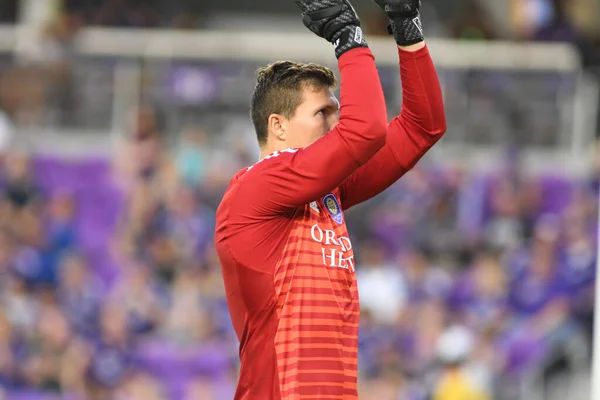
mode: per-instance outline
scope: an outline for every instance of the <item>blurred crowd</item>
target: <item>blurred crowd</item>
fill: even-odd
[[[196,125],[187,127],[178,146],[168,146],[152,107],[143,106],[135,112],[113,161],[32,157],[17,149],[2,152],[0,220],[0,382],[4,398],[143,399],[231,399],[237,365],[237,343],[227,311],[219,265],[212,243],[215,208],[231,174],[255,161],[256,149],[209,135]],[[563,176],[526,176],[519,167],[518,153],[508,153],[505,169],[482,175],[459,167],[443,168],[427,158],[383,195],[348,212],[350,234],[357,250],[357,273],[362,306],[359,361],[361,399],[394,400],[457,399],[519,399],[557,374],[575,374],[588,366],[595,272],[596,209],[600,174],[576,181]]]
[[[567,370],[575,376],[589,363],[594,291],[597,227],[597,190],[595,181],[568,181],[555,176],[529,177],[517,168],[518,160],[512,154],[507,157],[507,169],[483,177],[473,172],[440,170],[433,165],[421,165],[393,187],[378,206],[368,211],[370,236],[358,252],[358,278],[363,314],[360,343],[362,354],[361,363],[365,376],[375,376],[374,387],[365,387],[366,398],[379,398],[379,380],[389,376],[390,391],[401,391],[406,398],[422,398],[425,388],[433,388],[433,399],[502,399],[529,398],[542,389],[541,398],[548,399],[577,394],[577,390],[565,383],[557,393],[543,389]],[[402,379],[397,379],[398,371],[403,371]]]
[[[212,246],[214,210],[199,198],[203,147],[197,155],[190,146],[172,163],[160,144],[151,111],[141,110],[133,120],[131,133],[113,165],[103,160],[97,165],[70,164],[66,161],[33,159],[21,151],[3,152],[0,216],[0,347],[0,387],[6,396],[16,393],[32,397],[38,392],[48,395],[68,395],[75,399],[230,399],[237,354],[223,295],[219,265]]]

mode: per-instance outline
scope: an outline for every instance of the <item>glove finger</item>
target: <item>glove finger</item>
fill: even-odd
[[[316,21],[326,19],[331,19],[336,17],[340,15],[343,10],[343,5],[340,4],[320,10],[305,13],[312,21]]]
[[[313,22],[313,21],[310,17],[310,16],[303,12],[302,17],[302,21],[305,26],[314,33],[318,35],[320,35],[319,29]]]
[[[359,15],[356,12],[355,8],[353,6],[350,2],[350,1],[347,0],[343,0],[343,1],[350,9],[354,15]]]

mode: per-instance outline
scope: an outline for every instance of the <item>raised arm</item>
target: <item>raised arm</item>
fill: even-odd
[[[390,122],[385,146],[367,163],[350,176],[341,187],[342,207],[346,209],[374,197],[386,189],[412,168],[425,153],[439,140],[446,130],[446,123],[441,89],[438,77],[428,49],[423,39],[418,11],[419,2],[411,0],[382,0],[377,3],[391,15],[391,30],[394,34],[398,47],[402,88],[402,105],[400,114]],[[412,12],[401,6],[402,4],[417,7]],[[396,13],[397,9],[404,10],[400,17]],[[390,3],[391,7],[386,8],[384,3]]]

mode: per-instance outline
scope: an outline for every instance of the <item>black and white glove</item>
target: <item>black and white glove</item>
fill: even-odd
[[[361,28],[359,18],[354,9],[348,0],[294,0],[302,12],[302,18],[304,25],[317,35],[334,44],[336,57],[338,58],[347,51],[359,47],[368,47]]]
[[[388,28],[389,33],[394,35],[396,42],[399,46],[406,46],[418,43],[424,40],[423,31],[420,16],[421,0],[373,0],[386,14],[390,21]]]

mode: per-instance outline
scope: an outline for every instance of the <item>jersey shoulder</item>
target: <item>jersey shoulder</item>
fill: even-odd
[[[290,148],[283,150],[274,152],[256,162],[256,163],[248,167],[242,169],[232,177],[226,190],[227,192],[239,185],[248,182],[252,183],[254,180],[259,179],[266,173],[272,172],[271,169],[277,166],[283,166],[292,160],[294,155],[300,150],[298,149]]]
[[[284,150],[274,152],[263,158],[251,166],[245,169],[243,175],[251,177],[258,176],[265,173],[270,171],[272,167],[273,168],[279,166],[284,166],[288,163],[291,162],[300,149],[289,148]]]
[[[229,213],[233,204],[237,202],[233,201],[239,197],[253,198],[259,188],[264,187],[264,183],[270,180],[267,175],[271,175],[278,176],[278,167],[285,168],[285,165],[290,162],[299,149],[291,148],[274,152],[263,158],[254,164],[239,171],[231,179],[225,192],[222,200],[217,210],[217,214],[223,213],[225,209]]]

